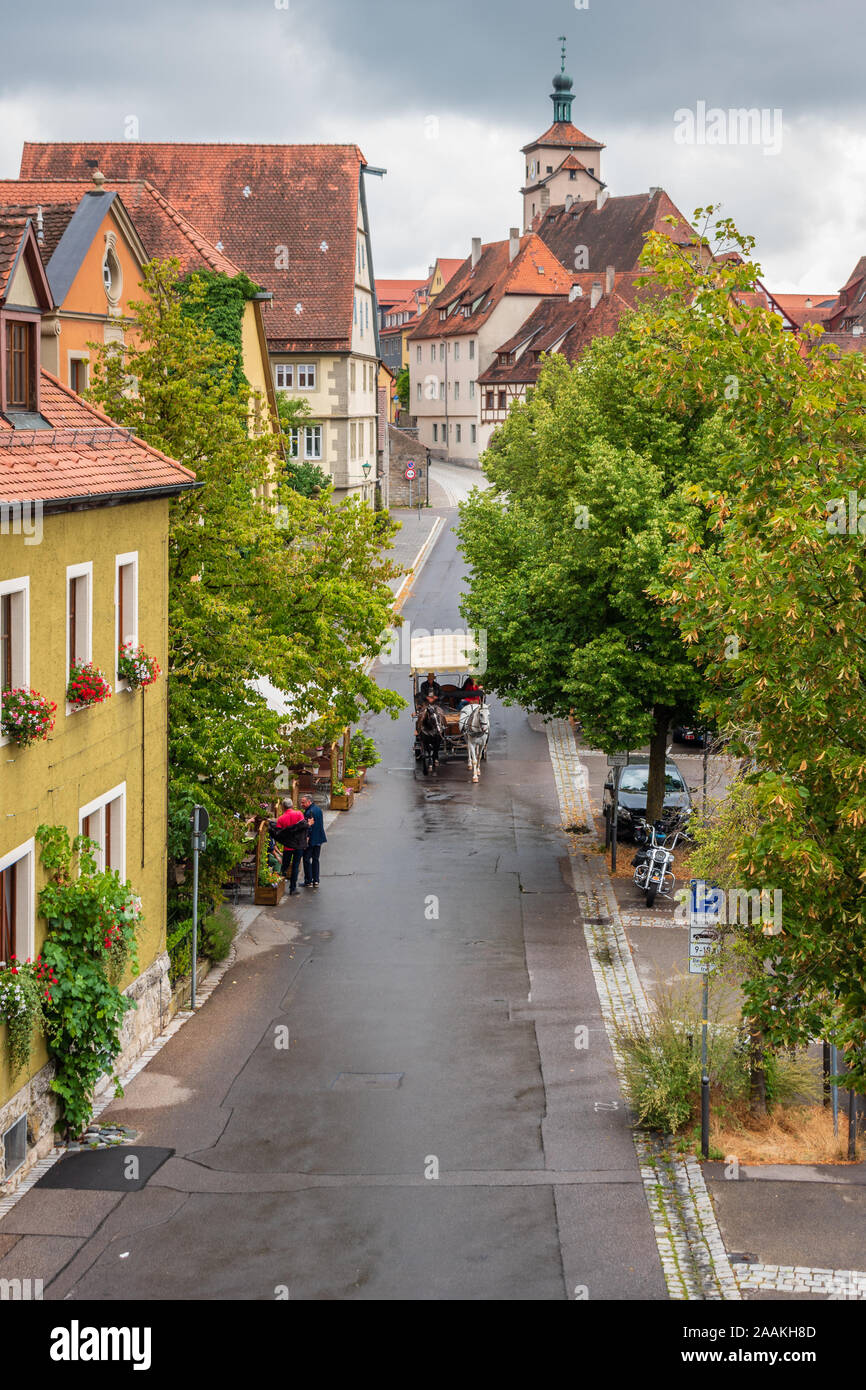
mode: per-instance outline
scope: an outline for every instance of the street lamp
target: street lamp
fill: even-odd
[[[365,462],[361,466],[366,480],[368,478],[372,466],[370,462]]]

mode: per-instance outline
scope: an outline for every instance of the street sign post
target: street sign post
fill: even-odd
[[[617,865],[618,802],[619,782],[622,767],[628,765],[629,757],[629,752],[615,752],[607,756],[608,766],[614,770],[613,781],[613,796],[610,832],[611,854],[611,872],[615,873]]]
[[[709,977],[719,951],[721,939],[719,906],[723,898],[722,891],[700,880],[691,879],[690,884],[689,913],[689,973],[703,974],[701,1046],[702,1071],[701,1084],[701,1148],[703,1159],[709,1158],[709,1091],[707,1031],[708,1027]]]
[[[192,943],[191,956],[192,960],[191,1007],[194,1011],[196,1005],[197,967],[197,952],[199,853],[205,850],[207,845],[207,830],[209,826],[209,815],[206,809],[199,805],[195,805],[190,817],[190,824],[192,836],[193,871],[192,933]]]

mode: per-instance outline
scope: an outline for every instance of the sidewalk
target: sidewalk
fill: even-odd
[[[647,1165],[647,1200],[656,1206],[656,1232],[671,1296],[731,1299],[866,1299],[866,1165],[743,1165],[682,1159],[664,1140],[635,1135]],[[646,1018],[655,991],[687,976],[688,930],[674,923],[671,911],[646,911],[626,880],[611,881],[606,859],[595,850],[596,832],[568,835],[574,880],[584,928],[594,960],[599,997],[608,1001],[610,1024],[623,1017]],[[588,782],[572,732],[566,723],[556,720],[546,727],[559,787],[564,826],[593,824]]]

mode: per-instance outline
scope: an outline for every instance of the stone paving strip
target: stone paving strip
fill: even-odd
[[[834,1270],[811,1267],[794,1267],[741,1262],[736,1262],[732,1266],[741,1289],[769,1292],[796,1292],[824,1295],[831,1300],[866,1300],[866,1273],[852,1270]]]
[[[568,846],[573,880],[601,1008],[621,1083],[623,1079],[623,1063],[617,1047],[617,1026],[627,1021],[630,1026],[646,1028],[652,1007],[638,977],[621,915],[603,857],[595,851],[596,841],[586,773],[569,723],[556,720],[533,726],[546,732],[564,827],[587,827],[568,834]],[[678,1154],[669,1139],[635,1131],[634,1142],[669,1294],[674,1299],[737,1300],[743,1296],[725,1250],[699,1163],[694,1157]]]

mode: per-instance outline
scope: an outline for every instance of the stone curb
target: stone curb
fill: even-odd
[[[633,1136],[645,1192],[668,1291],[673,1299],[738,1300],[742,1297],[734,1271],[728,1259],[699,1163],[694,1157],[680,1155],[667,1138],[635,1131]],[[624,1076],[623,1061],[617,1046],[617,1030],[625,1021],[633,1028],[646,1029],[653,1008],[638,977],[621,913],[603,859],[591,849],[596,839],[593,829],[584,835],[568,834],[568,850],[574,886],[605,1026],[621,1082]],[[566,721],[554,720],[544,725],[564,825],[594,825],[585,776],[572,728]]]

